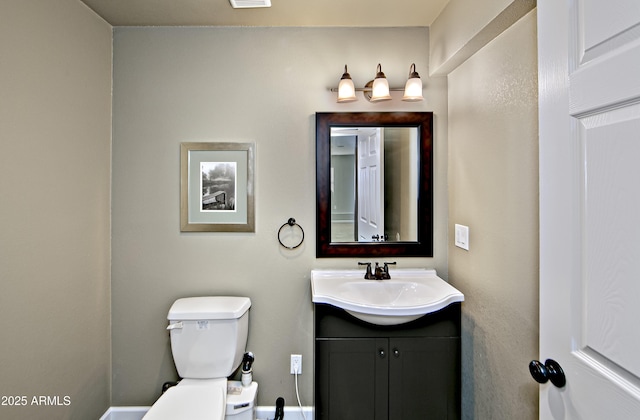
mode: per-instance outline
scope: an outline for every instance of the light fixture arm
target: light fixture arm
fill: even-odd
[[[349,73],[348,74],[348,69],[346,64],[345,63],[344,71],[343,76],[342,74],[341,80],[347,79],[351,79],[351,77]]]
[[[356,87],[355,90],[357,92],[371,92],[372,90],[371,83],[374,81],[369,81],[365,87],[361,88]],[[390,86],[389,91],[404,91],[404,88],[395,87],[391,87]],[[339,91],[338,88],[333,87],[335,88],[329,88],[328,90],[335,93]]]
[[[409,79],[414,78],[418,78],[420,77],[416,70],[415,63],[411,63],[413,64],[410,67],[409,75]],[[346,70],[346,66],[345,64],[345,68]]]

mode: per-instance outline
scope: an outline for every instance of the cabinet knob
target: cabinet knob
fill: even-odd
[[[393,355],[395,358],[399,358],[400,357],[400,353],[398,349],[396,348],[395,348],[391,351],[393,351]]]
[[[386,356],[385,350],[381,348],[378,351],[380,358],[385,358]]]

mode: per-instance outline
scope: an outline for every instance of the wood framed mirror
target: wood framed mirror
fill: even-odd
[[[316,113],[316,254],[318,258],[341,257],[433,257],[433,179],[432,158],[433,136],[432,132],[433,112],[356,112],[352,113]]]

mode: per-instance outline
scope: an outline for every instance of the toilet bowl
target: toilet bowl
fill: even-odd
[[[180,419],[199,420],[255,420],[255,405],[258,385],[254,382],[244,388],[238,381],[231,384],[227,379],[240,365],[245,350],[248,333],[248,313],[251,303],[248,297],[198,297],[178,299],[171,307],[168,315],[172,354],[176,368],[181,379],[179,383],[165,391],[143,418],[143,420],[176,420]]]

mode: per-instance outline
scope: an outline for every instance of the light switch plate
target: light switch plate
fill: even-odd
[[[463,225],[455,224],[455,246],[459,247],[466,250],[469,250],[469,227]]]

